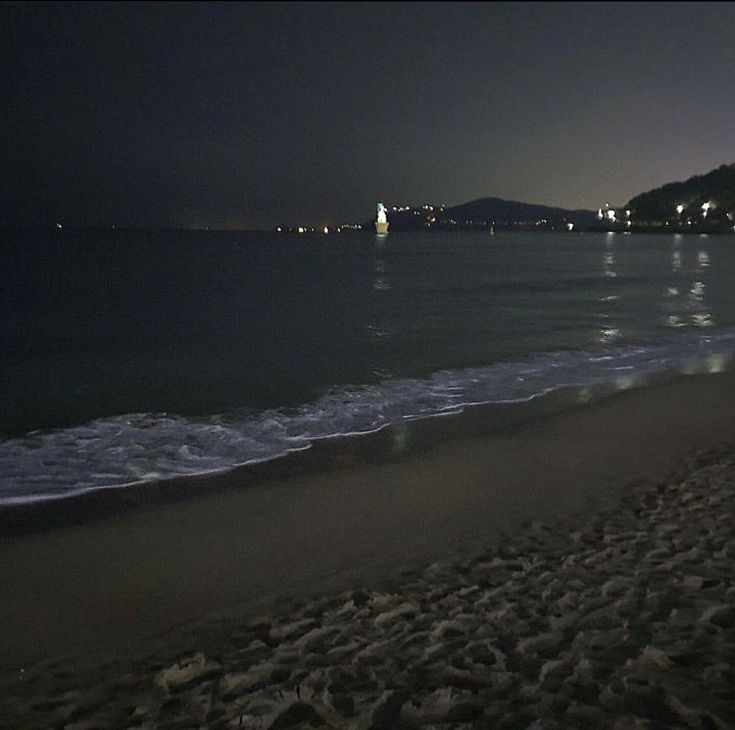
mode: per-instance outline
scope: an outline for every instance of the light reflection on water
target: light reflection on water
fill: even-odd
[[[394,427],[392,434],[392,440],[391,445],[394,453],[399,454],[404,452],[409,448],[410,434],[410,430],[405,425],[399,425]]]
[[[590,387],[581,387],[577,394],[577,402],[580,404],[586,404],[592,401],[592,392]]]
[[[615,259],[614,252],[611,251],[606,253],[603,259],[604,275],[612,278],[617,277],[617,273],[612,268],[615,264]]]
[[[684,237],[677,233],[673,238],[673,246],[671,256],[671,272],[679,278],[684,274],[693,274],[695,278],[683,285],[666,286],[662,299],[661,306],[662,311],[661,322],[666,328],[677,329],[689,327],[702,328],[714,327],[716,323],[712,312],[706,301],[708,286],[704,278],[712,263],[710,253],[702,248],[698,248],[693,266],[687,270],[681,249]]]
[[[618,275],[614,268],[616,264],[616,257],[613,247],[615,240],[614,236],[608,235],[605,241],[606,249],[603,254],[603,273],[606,279],[615,279]],[[605,326],[601,328],[597,340],[601,344],[611,344],[622,338],[623,334],[620,326],[616,323],[610,322],[606,322]],[[598,301],[611,305],[619,299],[618,295],[610,293],[600,298]],[[609,320],[613,317],[615,312],[612,306],[607,306],[605,310],[601,314],[602,317]]]
[[[625,390],[630,389],[641,383],[642,379],[641,375],[628,375],[621,377],[617,378],[614,382],[618,390]]]
[[[694,281],[689,291],[688,298],[691,302],[696,303],[703,303],[705,290],[706,288],[704,282],[700,281]]]
[[[665,326],[672,328],[678,328],[687,326],[685,322],[677,315],[668,315],[664,321]]]
[[[728,365],[729,359],[725,354],[719,353],[714,353],[705,358],[694,360],[684,363],[680,369],[683,373],[689,375],[705,373],[712,374],[723,372],[727,369]]]
[[[722,372],[727,368],[728,358],[722,352],[717,354],[714,354],[707,358],[706,363],[709,373],[717,373]]]
[[[693,314],[691,318],[692,324],[697,327],[711,327],[715,325],[714,321],[711,314],[707,312],[703,313]]]

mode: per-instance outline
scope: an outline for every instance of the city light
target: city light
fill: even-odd
[[[681,215],[682,214],[684,209],[684,205],[680,204],[676,206],[676,211],[678,215]]]

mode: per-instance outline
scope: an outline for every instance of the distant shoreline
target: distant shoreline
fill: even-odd
[[[581,233],[648,234],[663,235],[705,235],[722,236],[735,235],[735,230],[691,227],[656,226],[607,227],[603,226],[577,227],[570,231],[560,227],[537,227],[527,224],[517,226],[479,222],[474,224],[450,226],[437,225],[430,228],[403,228],[391,225],[389,236],[424,233],[431,234],[472,233],[489,232],[492,226],[495,233],[532,234],[560,234],[577,235]],[[374,231],[366,227],[359,229],[346,228],[338,231],[336,226],[328,226],[329,232],[325,233],[318,227],[310,228],[301,233],[295,228],[288,230],[278,230],[277,227],[254,229],[210,228],[142,227],[68,226],[59,231],[52,226],[20,226],[0,228],[0,234],[25,233],[50,233],[55,235],[84,232],[95,233],[133,233],[138,232],[159,233],[212,234],[257,234],[277,237],[296,236],[303,238],[319,238],[345,236],[375,235]]]

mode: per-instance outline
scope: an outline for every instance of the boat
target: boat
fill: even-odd
[[[376,233],[379,235],[386,235],[388,232],[388,224],[385,206],[384,206],[382,202],[377,202],[377,217],[375,223]]]

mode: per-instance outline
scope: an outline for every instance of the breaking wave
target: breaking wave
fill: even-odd
[[[377,384],[332,389],[315,402],[292,409],[245,411],[202,418],[150,413],[140,413],[101,418],[80,426],[30,434],[0,441],[0,506],[60,498],[97,490],[181,476],[211,473],[274,459],[308,448],[319,439],[375,432],[387,426],[417,419],[455,414],[472,405],[524,402],[563,387],[582,387],[608,383],[620,388],[633,387],[639,377],[665,371],[710,372],[721,370],[735,351],[735,333],[712,336],[689,336],[645,346],[606,347],[594,350],[542,353],[521,362],[500,362],[484,367],[439,371],[426,378],[387,379]]]

